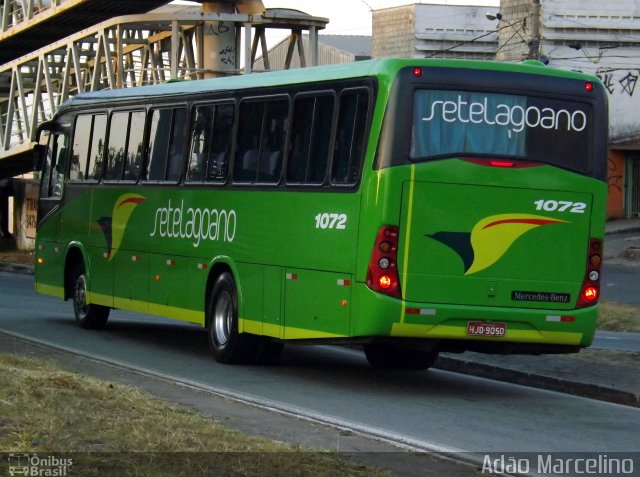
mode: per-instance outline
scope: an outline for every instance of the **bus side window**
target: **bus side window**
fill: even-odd
[[[282,168],[284,144],[288,127],[288,114],[289,104],[287,100],[267,101],[260,148],[257,182],[266,183],[277,183],[280,179]]]
[[[104,179],[111,180],[121,180],[136,181],[139,174],[142,160],[145,118],[146,116],[144,111],[125,112],[116,112],[111,115],[107,154],[107,166]]]
[[[50,134],[49,131],[44,131],[41,136],[41,141],[43,141],[46,133],[48,137],[47,145],[45,153],[45,158],[41,172],[40,197],[49,197],[49,188],[51,176],[51,171],[53,160],[53,148],[55,147],[55,143],[54,138],[57,137],[53,134]]]
[[[126,143],[129,120],[129,112],[116,112],[111,115],[107,154],[107,167],[105,173],[105,179],[110,180],[121,180],[123,175],[124,160]]]
[[[87,172],[87,177],[95,181],[99,181],[102,175],[104,156],[104,147],[106,134],[107,118],[107,114],[100,114],[94,116],[91,145],[89,151],[89,162]]]
[[[369,100],[367,89],[344,90],[340,97],[340,106],[334,148],[331,179],[334,184],[352,185],[357,183],[359,179],[363,155],[364,154],[365,132],[367,127],[368,107]]]
[[[264,117],[265,103],[254,101],[246,101],[241,103],[239,111],[239,122],[236,155],[236,159],[234,165],[234,180],[242,182],[254,182],[257,177],[257,171],[259,155],[259,150]]]
[[[225,179],[227,175],[232,139],[235,108],[233,104],[222,104],[216,106],[215,118],[212,143],[211,154],[208,165],[206,179],[207,181],[215,180],[220,181]]]
[[[242,182],[275,183],[279,182],[281,176],[284,146],[288,125],[288,100],[281,99],[262,101],[246,101],[240,104],[237,154],[234,169],[234,180]]]
[[[74,133],[69,177],[71,181],[79,181],[84,180],[87,167],[88,156],[88,152],[90,144],[91,130],[93,115],[77,115]]]
[[[143,152],[144,131],[146,115],[144,111],[137,111],[131,113],[128,139],[127,144],[126,162],[123,180],[136,181],[138,178],[142,164]]]
[[[102,164],[102,149],[106,128],[106,114],[84,114],[77,116],[74,135],[69,178],[73,181],[95,181],[100,180]]]
[[[235,109],[233,104],[217,104],[215,105],[201,105],[194,108],[193,127],[191,134],[191,145],[187,175],[187,182],[220,182],[226,179],[228,170],[229,154],[231,148],[234,116]]]
[[[291,139],[291,145],[287,162],[287,168],[286,179],[289,184],[322,184],[325,180],[331,135],[334,104],[334,96],[327,95],[298,97],[294,102]]]
[[[53,147],[51,161],[51,178],[47,195],[44,197],[53,197],[58,198],[62,197],[62,190],[64,182],[64,176],[67,164],[68,148],[67,146],[69,141],[67,136],[62,134],[55,134],[52,138]]]
[[[152,181],[165,181],[178,182],[181,176],[185,137],[185,128],[187,121],[186,108],[175,108],[173,109],[157,109],[152,112],[149,142],[149,159],[145,179]]]
[[[190,134],[191,144],[189,160],[186,180],[189,182],[201,182],[204,180],[210,154],[212,133],[214,113],[214,106],[195,106],[193,114],[192,129]]]

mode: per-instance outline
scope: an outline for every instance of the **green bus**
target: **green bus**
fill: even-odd
[[[607,108],[605,90],[597,78],[579,73],[555,70],[533,61],[516,64],[454,60],[385,59],[322,67],[79,94],[65,103],[40,129],[41,175],[35,278],[36,292],[72,300],[76,320],[85,328],[104,328],[111,307],[172,318],[206,326],[213,355],[223,364],[273,361],[286,341],[361,345],[373,367],[427,369],[441,351],[534,354],[576,352],[592,343],[597,317],[607,184]]]

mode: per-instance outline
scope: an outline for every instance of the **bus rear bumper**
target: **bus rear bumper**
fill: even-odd
[[[406,302],[374,292],[364,285],[356,284],[354,290],[358,306],[353,308],[364,311],[352,317],[353,337],[371,337],[376,339],[425,340],[425,344],[437,342],[441,351],[462,351],[469,350],[494,353],[520,353],[529,354],[574,352],[591,344],[594,337],[597,317],[597,305],[588,308],[567,310],[436,304]],[[474,335],[474,329],[485,326],[492,331],[497,329],[497,335]]]

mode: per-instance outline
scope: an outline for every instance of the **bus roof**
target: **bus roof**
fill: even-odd
[[[394,76],[400,69],[408,67],[436,68],[441,67],[479,69],[543,75],[553,77],[595,81],[600,81],[595,77],[580,73],[550,68],[535,60],[530,60],[519,63],[511,63],[481,60],[415,59],[378,59],[334,65],[302,68],[210,79],[177,81],[131,88],[122,88],[78,94],[64,103],[57,114],[62,113],[71,108],[95,105],[118,100],[137,101],[170,95],[175,96],[190,95],[215,91],[226,91],[304,83],[376,76]]]

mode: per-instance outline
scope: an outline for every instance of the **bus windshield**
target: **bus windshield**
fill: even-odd
[[[508,157],[548,163],[582,173],[590,173],[592,145],[591,141],[593,124],[590,104],[538,97],[480,92],[418,89],[414,94],[411,155],[412,161],[465,155]]]

